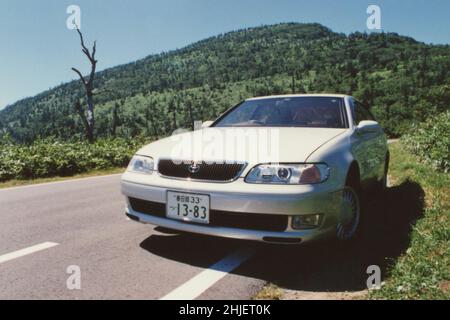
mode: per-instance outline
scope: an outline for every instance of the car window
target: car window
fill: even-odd
[[[343,99],[334,97],[281,97],[277,98],[270,98],[245,101],[217,120],[214,126],[218,127],[235,126],[267,126],[280,127],[284,126],[295,127],[314,127],[337,128],[343,128],[347,127],[345,116]]]
[[[368,120],[375,121],[375,119],[372,115],[360,102],[356,101],[354,101],[353,106],[353,112],[354,122],[356,125],[360,123],[360,122],[364,120]]]

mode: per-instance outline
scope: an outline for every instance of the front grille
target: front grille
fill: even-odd
[[[268,214],[246,213],[233,212],[216,210],[210,210],[210,221],[209,226],[225,227],[264,231],[274,231],[279,232],[287,230],[288,216],[284,215]],[[165,204],[163,203],[154,202],[132,198],[129,198],[130,204],[133,210],[145,214],[160,217],[166,217]]]
[[[244,168],[245,164],[236,162],[232,163],[226,163],[204,162],[200,161],[195,163],[195,167],[193,169],[194,161],[175,161],[168,159],[160,159],[158,165],[158,170],[160,174],[167,177],[211,181],[220,181],[225,182],[237,179]]]

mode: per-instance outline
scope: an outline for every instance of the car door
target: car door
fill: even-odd
[[[352,145],[353,153],[360,166],[360,171],[361,181],[364,188],[369,187],[382,178],[384,167],[384,159],[386,152],[384,133],[381,128],[375,132],[361,132],[355,129],[352,139]],[[359,102],[353,99],[352,108],[352,113],[355,127],[362,121],[367,120],[376,121],[371,113]]]

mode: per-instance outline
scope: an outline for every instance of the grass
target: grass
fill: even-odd
[[[268,283],[270,284],[265,285],[262,290],[252,297],[253,300],[281,300],[283,296],[283,290],[279,287],[272,283]]]
[[[54,139],[36,140],[31,144],[17,144],[5,138],[5,141],[0,140],[0,181],[3,182],[13,179],[26,180],[60,176],[61,177],[71,176],[96,170],[108,170],[111,168],[123,167],[127,165],[131,158],[140,147],[146,143],[147,139],[143,137],[137,137],[132,139],[110,138],[102,138],[98,139],[93,143],[89,143],[85,141],[59,141]]]
[[[419,163],[418,159],[405,150],[400,142],[390,146],[392,158],[390,169],[391,180],[394,185],[400,185],[406,182],[415,183],[421,186],[424,192],[423,216],[411,227],[410,238],[410,245],[404,253],[400,255],[388,270],[388,275],[381,289],[370,292],[369,298],[380,299],[449,299],[450,267],[449,263],[450,207],[449,197],[450,193],[450,175],[431,170],[429,165]]]
[[[62,177],[60,176],[44,178],[40,178],[29,180],[21,180],[17,179],[11,180],[4,182],[0,182],[0,189],[21,186],[37,184],[45,183],[62,181],[83,178],[98,176],[114,174],[118,174],[124,172],[125,168],[120,167],[113,168],[101,170],[96,170],[71,176],[66,176]]]

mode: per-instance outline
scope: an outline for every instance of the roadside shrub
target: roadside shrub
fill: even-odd
[[[10,139],[0,139],[0,181],[4,181],[12,179],[30,179],[55,176],[68,176],[97,169],[106,169],[116,167],[125,167],[137,149],[145,143],[145,139],[141,138],[136,138],[128,140],[120,138],[116,139],[100,139],[92,144],[85,142],[62,142],[50,139],[42,140],[36,140],[32,145],[26,145],[14,144]]]
[[[431,118],[427,121],[418,125],[414,125],[409,133],[403,137],[403,143],[408,150],[419,157],[423,162],[432,165],[437,171],[450,172],[450,111],[448,111]]]

